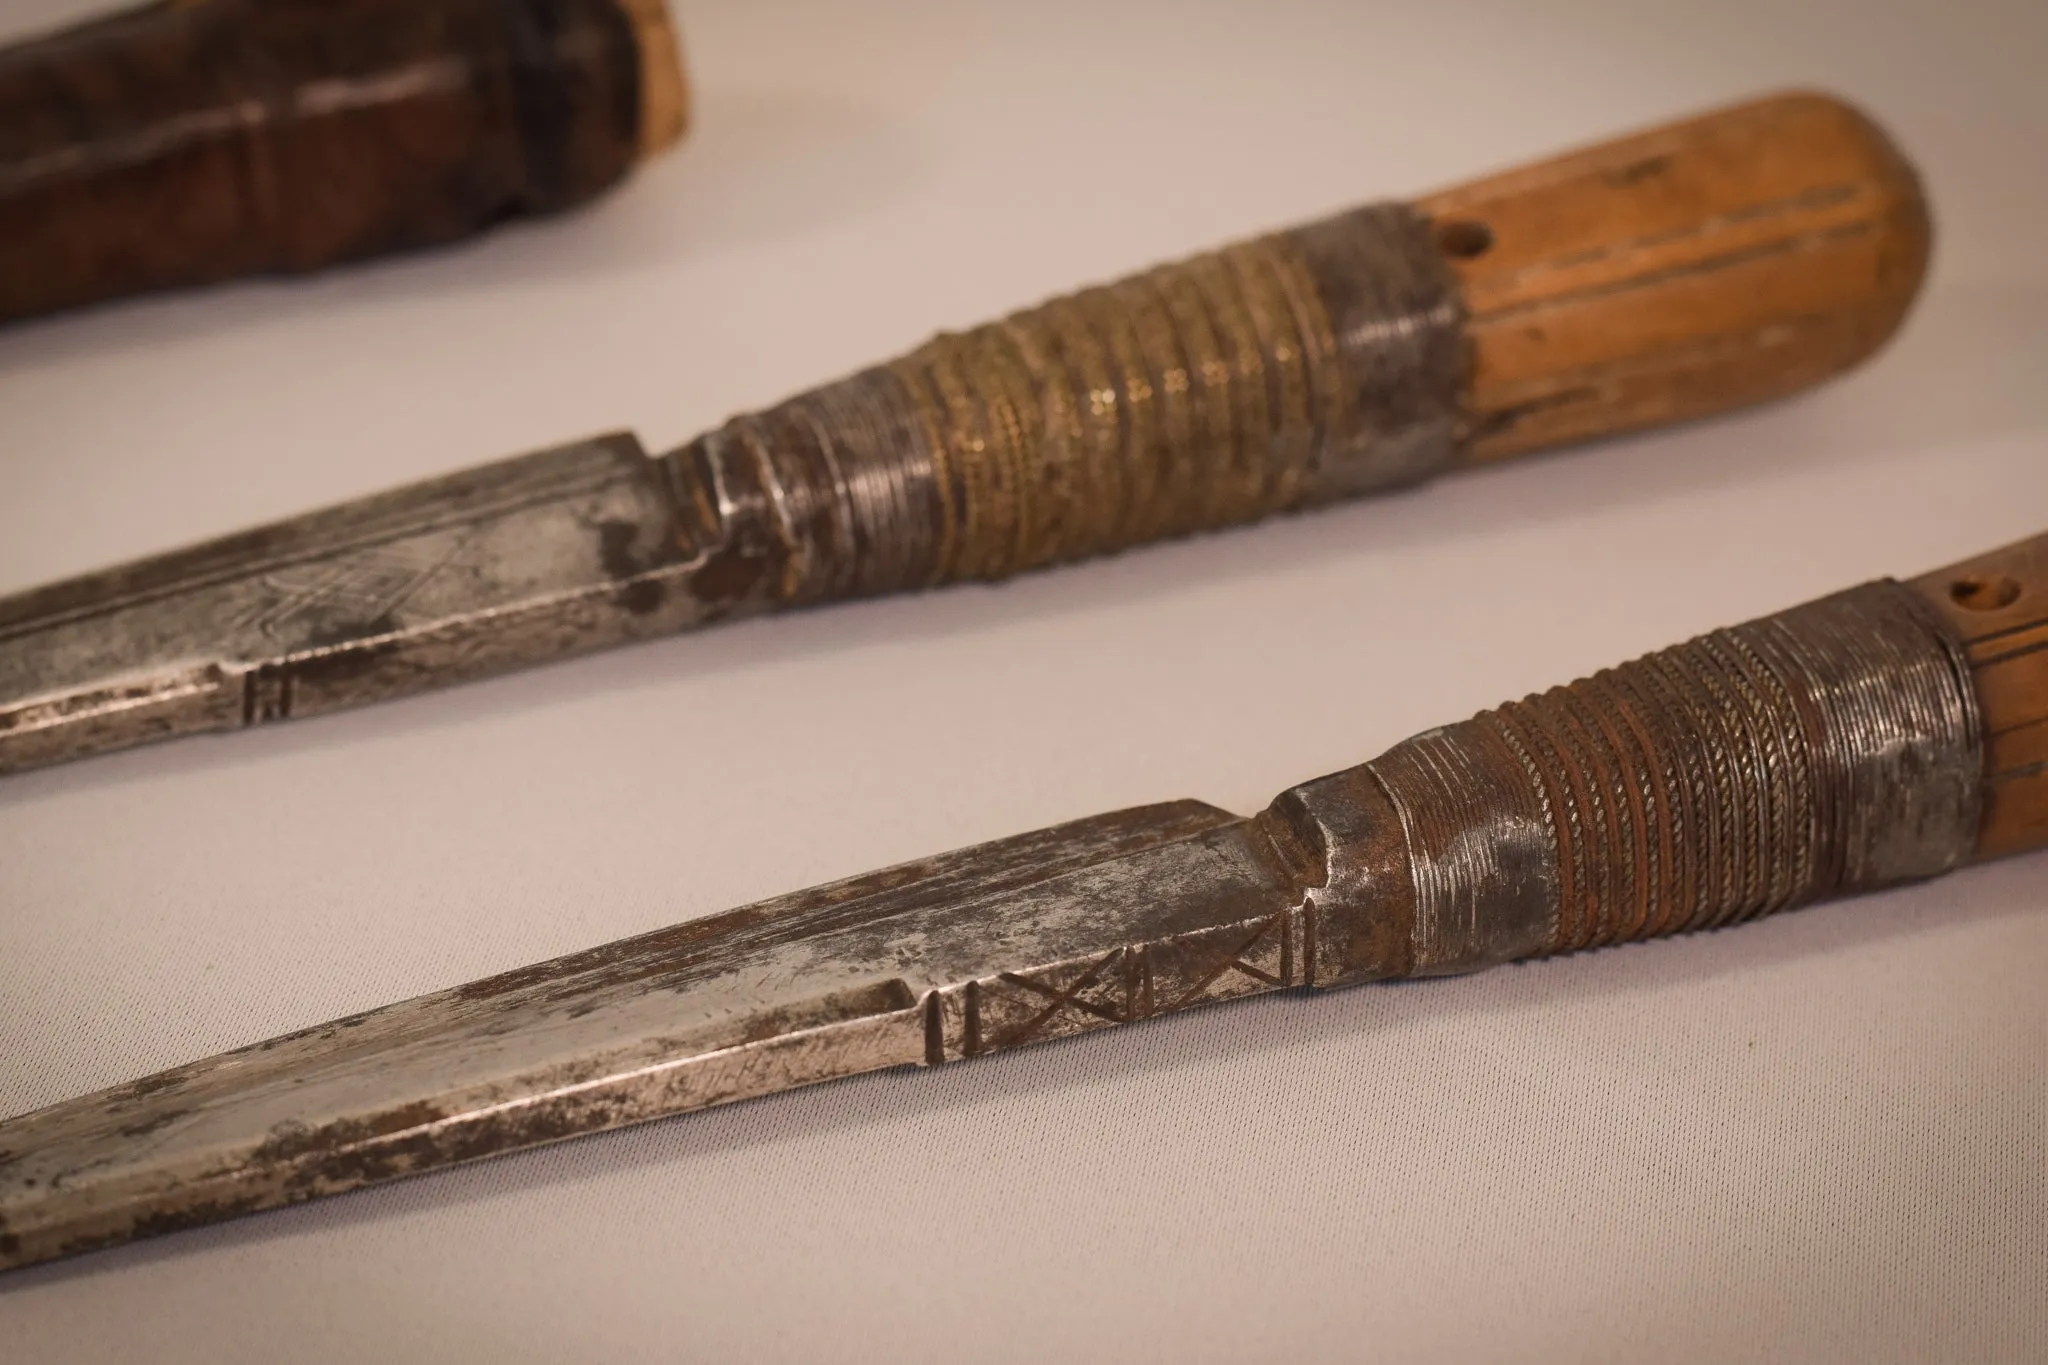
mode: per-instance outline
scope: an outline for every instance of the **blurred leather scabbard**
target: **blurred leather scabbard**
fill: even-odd
[[[163,0],[0,50],[0,321],[130,294],[260,273],[291,272],[464,238],[509,217],[560,210],[591,199],[683,132],[687,89],[663,0]]]

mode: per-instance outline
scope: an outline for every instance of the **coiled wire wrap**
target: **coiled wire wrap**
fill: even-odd
[[[1371,206],[1079,292],[960,334],[943,334],[903,358],[732,421],[694,444],[714,470],[738,461],[768,494],[790,567],[777,593],[785,600],[816,600],[1007,575],[1428,476],[1448,462],[1457,447],[1465,358],[1458,293],[1424,220],[1404,205]]]
[[[1804,903],[1948,870],[1967,859],[1975,843],[1982,807],[1983,720],[1960,641],[1918,596],[1888,579],[1709,635],[1406,741],[1369,765],[1402,822],[1415,890],[1414,969],[1420,973],[1460,971],[1517,958],[1734,923]]]

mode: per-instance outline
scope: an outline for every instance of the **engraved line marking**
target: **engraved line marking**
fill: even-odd
[[[980,1014],[980,996],[981,990],[979,981],[969,981],[964,988],[964,1027],[963,1054],[969,1057],[978,1056],[983,1050]]]
[[[1256,931],[1173,1003],[1168,1010],[1177,1010],[1197,1001],[1212,983],[1231,970],[1238,970],[1266,984],[1277,987],[1284,984],[1272,976],[1242,961],[1242,957],[1278,926],[1282,917],[1277,916],[1263,922]]]
[[[1830,325],[1825,314],[1803,313],[1779,318],[1753,327],[1664,343],[1624,355],[1559,369],[1536,380],[1523,382],[1507,393],[1528,395],[1489,411],[1494,420],[1520,421],[1580,402],[1603,401],[1617,384],[1682,365],[1698,364],[1777,345],[1774,336]]]
[[[1589,154],[1582,160],[1567,158],[1563,164],[1542,165],[1511,173],[1469,188],[1464,193],[1441,196],[1459,213],[1477,216],[1476,207],[1583,180],[1602,180],[1618,171],[1652,160],[1666,159],[1689,148],[1687,137],[1677,129],[1630,138],[1623,146],[1600,149],[1599,154]],[[1482,196],[1471,191],[1482,187],[1491,192]]]
[[[1986,738],[2001,738],[2034,727],[2048,724],[2048,714],[2023,720],[2011,725],[1986,731]]]
[[[1130,945],[1125,948],[1121,965],[1124,1000],[1123,1015],[1126,1020],[1140,1017],[1137,1013],[1140,984],[1139,978],[1143,968],[1143,949],[1136,945]]]
[[[1294,914],[1290,911],[1283,911],[1281,915],[1283,926],[1280,943],[1281,955],[1280,973],[1282,986],[1292,986],[1294,982]]]
[[[310,582],[296,588],[274,575],[265,575],[263,583],[285,596],[255,618],[239,622],[283,643],[283,628],[324,604],[338,599],[356,603],[362,615],[372,620],[399,609],[431,579],[459,561],[460,555],[481,532],[474,526],[459,534],[445,547],[426,559],[381,547],[324,565],[321,573]]]
[[[1978,668],[1987,668],[2009,662],[2048,650],[2048,638],[2012,648],[2003,653],[1974,658],[1970,661]]]
[[[922,1003],[925,1038],[925,1065],[938,1066],[945,1062],[942,994],[936,990],[926,992]]]
[[[1318,905],[1312,893],[1304,895],[1301,913],[1303,945],[1303,984],[1312,987],[1316,986],[1319,944],[1318,935]]]
[[[2048,627],[2048,618],[2036,616],[2021,622],[1989,630],[1979,635],[1964,635],[1961,642],[1964,646],[1970,647]]]
[[[1068,989],[1047,986],[1016,973],[1000,973],[998,979],[1051,999],[1053,1003],[1010,1034],[998,1047],[1014,1046],[1036,1032],[1063,1009],[1070,1006],[1111,1023],[1128,1022],[1118,1014],[1078,998],[1080,992],[1089,988],[1111,964],[1120,958],[1125,951],[1122,947],[1111,950],[1101,958]]]

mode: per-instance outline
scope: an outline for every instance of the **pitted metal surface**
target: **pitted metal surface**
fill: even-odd
[[[560,1139],[883,1067],[938,1064],[1302,982],[1298,898],[1254,824],[1190,801],[1112,813],[815,888],[368,1012],[0,1123],[0,1269]]]
[[[670,633],[751,607],[761,570],[746,562],[733,574],[716,529],[629,435],[612,435],[502,461],[0,601],[0,773],[188,733],[234,729],[325,712],[493,673],[569,652]]]

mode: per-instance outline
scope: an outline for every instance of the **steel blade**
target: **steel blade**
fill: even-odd
[[[370,702],[623,642],[673,632],[749,609],[772,576],[778,546],[731,544],[721,493],[702,464],[681,455],[648,457],[631,435],[614,434],[491,464],[0,600],[0,774],[197,731],[228,730]]]
[[[0,1123],[0,1267],[17,1266],[590,1132],[884,1067],[929,1065],[1313,980],[1313,915],[1265,826],[1193,801],[1125,811],[969,849],[745,907],[286,1036]]]

